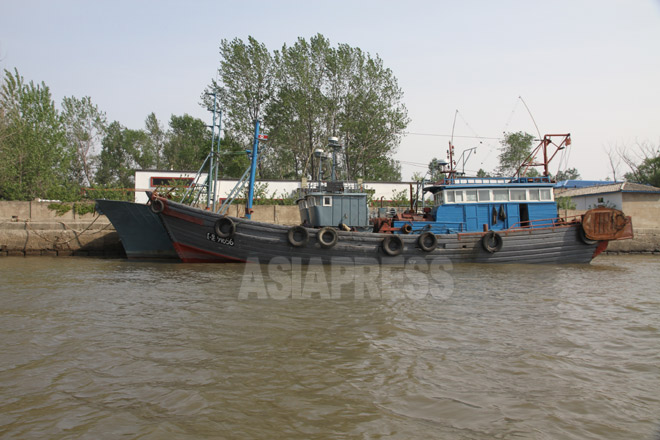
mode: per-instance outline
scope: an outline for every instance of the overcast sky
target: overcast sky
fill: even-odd
[[[503,132],[524,131],[537,135],[537,130],[520,97],[525,101],[541,133],[572,133],[573,144],[563,162],[578,169],[584,179],[603,179],[611,175],[606,150],[617,146],[631,147],[644,141],[660,146],[660,0],[614,0],[384,1],[224,1],[144,1],[0,0],[0,69],[16,69],[27,79],[48,84],[58,107],[63,96],[89,97],[112,119],[130,128],[143,128],[146,116],[153,111],[166,126],[171,115],[187,113],[210,122],[210,117],[199,105],[200,94],[215,76],[219,62],[218,46],[221,40],[253,36],[271,50],[320,33],[334,44],[345,43],[381,57],[398,79],[411,120],[396,157],[403,163],[403,178],[422,171],[432,157],[444,157],[457,109],[454,143],[457,151],[478,147],[466,165],[466,171],[496,168],[499,142]],[[558,160],[550,168],[554,173],[559,165]]]

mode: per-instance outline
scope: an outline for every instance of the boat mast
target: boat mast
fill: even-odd
[[[246,210],[245,214],[247,219],[251,219],[252,210],[254,193],[254,186],[256,174],[256,170],[258,161],[258,147],[260,138],[266,139],[267,137],[259,134],[260,122],[259,118],[254,120],[255,127],[251,161],[248,198],[246,206]]]

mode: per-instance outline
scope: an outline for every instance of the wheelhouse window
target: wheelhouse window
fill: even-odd
[[[455,202],[455,198],[454,191],[446,191],[446,195],[447,203],[453,203]]]
[[[455,201],[458,202],[463,202],[464,198],[463,195],[463,191],[455,191]]]
[[[443,191],[441,191],[439,192],[434,194],[434,201],[436,205],[440,205],[444,203],[443,195]]]
[[[479,190],[478,193],[478,200],[481,202],[486,201],[490,201],[491,199],[489,190]]]
[[[530,201],[539,201],[540,199],[539,189],[529,189],[528,192]]]
[[[323,206],[332,206],[332,197],[330,196],[323,196]]]
[[[471,202],[476,202],[477,200],[477,191],[475,190],[467,190],[465,191],[466,201]]]
[[[526,190],[522,189],[514,189],[510,190],[510,200],[515,201],[527,200],[526,199]]]
[[[509,191],[505,189],[500,189],[496,190],[493,190],[493,196],[495,201],[508,201],[509,199]]]
[[[541,200],[545,201],[552,200],[552,196],[551,191],[550,189],[541,189],[540,192],[540,196]]]
[[[312,207],[316,205],[315,198],[314,196],[311,196],[307,198],[308,206],[311,207]]]

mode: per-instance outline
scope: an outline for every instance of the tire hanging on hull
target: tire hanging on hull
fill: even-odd
[[[502,248],[503,244],[503,240],[501,236],[493,231],[489,231],[482,237],[481,242],[482,246],[484,250],[491,254],[497,252]]]
[[[309,234],[306,228],[298,225],[299,226],[294,226],[290,228],[287,235],[288,241],[292,246],[297,247],[301,247],[306,245],[309,239]]]
[[[234,222],[230,218],[226,217],[222,217],[215,222],[214,226],[214,230],[217,236],[224,238],[229,238],[233,237],[236,231],[236,226]]]
[[[403,240],[397,235],[390,235],[383,239],[382,244],[383,249],[385,253],[391,256],[396,256],[400,255],[403,251]]]

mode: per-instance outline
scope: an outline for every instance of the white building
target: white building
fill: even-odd
[[[197,172],[166,171],[162,170],[136,170],[135,175],[135,202],[143,204],[148,201],[146,191],[153,191],[159,187],[171,187],[177,181],[188,184],[193,182]],[[373,201],[391,201],[395,194],[405,191],[409,199],[411,186],[416,190],[416,182],[362,182],[365,190],[374,190]],[[291,197],[301,189],[302,182],[298,180],[260,180],[256,182],[256,186],[267,185],[265,191],[269,197],[274,199]],[[219,199],[226,199],[238,181],[237,179],[218,179],[217,184],[217,192]],[[201,181],[205,181],[207,175],[203,173]]]

